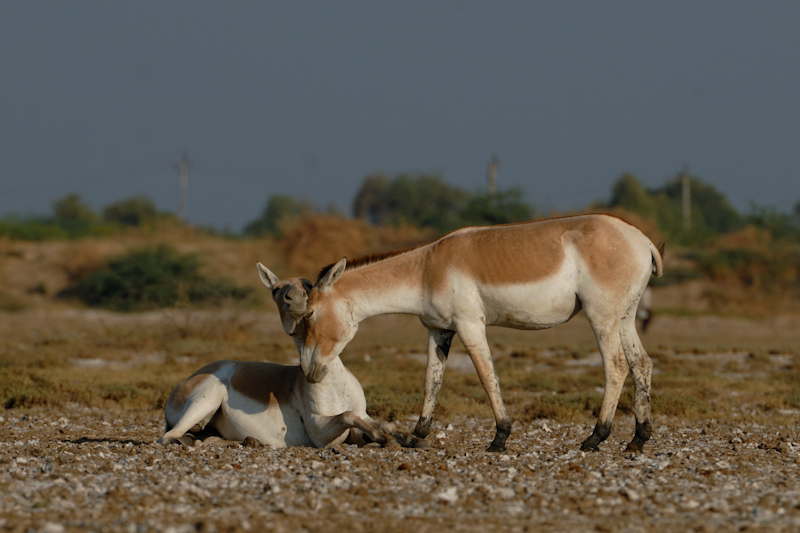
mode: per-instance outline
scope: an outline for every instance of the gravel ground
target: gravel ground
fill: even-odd
[[[341,445],[331,449],[290,448],[282,450],[234,446],[163,447],[152,443],[164,430],[160,411],[116,411],[74,407],[68,409],[7,411],[0,418],[0,531],[285,531],[441,531],[491,531],[500,527],[512,531],[687,531],[800,531],[800,441],[796,427],[751,424],[736,426],[711,420],[693,428],[675,420],[656,419],[656,432],[645,453],[637,456],[622,452],[632,433],[633,420],[621,417],[610,439],[595,454],[578,452],[580,442],[591,432],[589,424],[562,424],[541,420],[514,426],[507,454],[491,454],[484,451],[493,436],[493,420],[462,419],[436,426],[429,437],[430,451]],[[410,431],[413,421],[400,421],[399,426]]]

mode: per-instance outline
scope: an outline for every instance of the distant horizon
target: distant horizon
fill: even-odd
[[[563,210],[541,206],[524,200],[534,211],[534,215],[566,213],[574,211],[586,211],[594,204],[607,202],[611,199],[613,186],[617,180],[611,183],[606,197],[597,199],[589,202],[585,205]],[[782,211],[771,205],[752,203],[748,203],[748,210],[743,210],[732,204],[724,190],[714,187],[742,217],[754,212],[753,208],[759,208],[772,209],[779,213],[791,215],[800,204],[800,198],[790,210]],[[102,214],[102,209],[117,202],[140,196],[147,198],[155,203],[151,197],[144,193],[130,195],[111,200],[101,205],[93,205],[88,202],[79,191],[72,191],[59,198],[54,199],[53,203],[72,194],[77,194],[96,214]],[[253,214],[251,218],[240,228],[235,228],[218,227],[195,223],[187,219],[187,223],[191,225],[214,230],[241,233],[246,225],[260,217],[269,199],[265,198],[263,207]],[[32,218],[52,216],[52,208],[46,213],[20,213],[12,211],[0,214],[0,219],[12,216],[18,216],[22,218],[32,217]],[[477,193],[486,192],[486,188],[473,190],[468,190],[450,182],[440,175],[428,173],[406,174],[405,175],[417,176],[421,175],[436,176],[440,177],[444,183],[462,190],[468,193]],[[174,208],[166,208],[156,205],[158,212],[172,214],[179,218],[177,194]],[[642,182],[643,187],[650,192],[658,189],[681,175],[679,171],[673,177],[665,179],[661,186],[648,186]],[[308,202],[315,212],[323,213],[331,206]],[[339,213],[349,218],[355,218],[352,213],[352,203],[345,209],[337,208]],[[713,186],[700,177],[688,172],[693,179],[698,179],[704,184]],[[505,187],[499,186],[496,190],[501,191],[519,187]],[[292,197],[299,201],[309,201],[301,197]],[[404,174],[386,176],[391,179]],[[640,181],[639,177],[628,172]],[[373,175],[382,174],[376,171]],[[617,179],[625,173],[621,173]]]

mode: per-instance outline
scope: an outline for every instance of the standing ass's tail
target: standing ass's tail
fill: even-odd
[[[657,247],[650,241],[650,245],[652,260],[652,272],[655,277],[661,277],[663,274],[663,255],[665,250],[666,242],[662,240]]]

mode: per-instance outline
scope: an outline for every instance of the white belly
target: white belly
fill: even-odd
[[[314,446],[304,427],[300,416],[295,409],[290,406],[280,406],[273,404],[265,409],[264,405],[234,391],[230,389],[228,398],[217,415],[212,422],[215,427],[226,440],[240,441],[249,436],[254,438],[263,444],[278,448],[289,446]]]
[[[563,280],[550,278],[549,280],[531,284],[484,287],[481,291],[487,325],[493,325],[521,329],[540,329],[552,327],[568,321],[580,308],[580,304],[576,296],[574,288]]]
[[[568,261],[560,270],[548,278],[533,282],[518,284],[478,284],[473,280],[458,274],[451,275],[448,290],[434,300],[432,307],[432,317],[423,317],[423,322],[430,326],[451,329],[456,323],[483,321],[488,325],[507,327],[518,329],[542,329],[552,327],[568,321],[581,307],[576,295],[576,274],[573,265]]]

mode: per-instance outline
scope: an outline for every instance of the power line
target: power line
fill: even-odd
[[[681,174],[682,188],[682,203],[683,225],[685,231],[691,231],[691,185],[688,164],[684,163]]]
[[[493,154],[488,166],[487,173],[487,194],[490,204],[492,203],[496,190],[496,183],[497,175],[499,164],[499,157],[495,154]]]
[[[182,220],[186,220],[186,202],[188,191],[188,174],[192,167],[191,163],[186,152],[183,152],[182,154],[180,163],[175,164],[174,167],[177,171],[179,176],[179,188],[178,211],[178,217]]]

